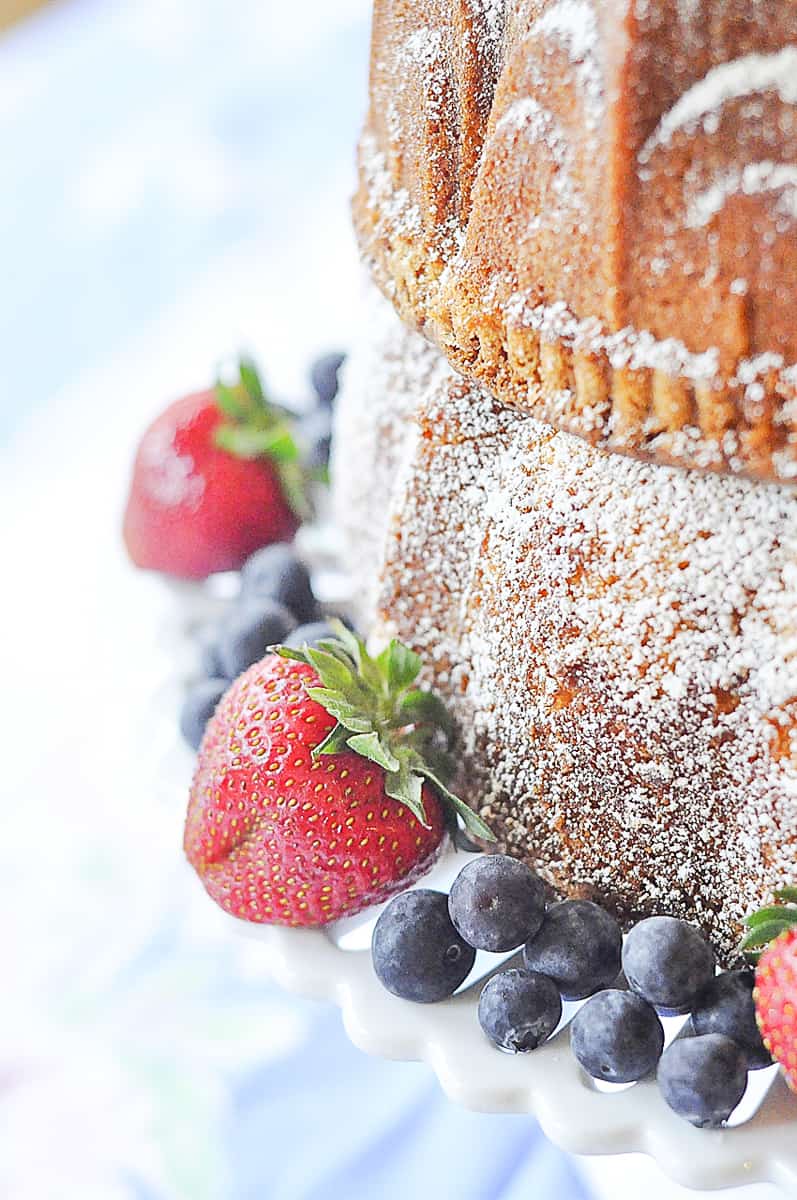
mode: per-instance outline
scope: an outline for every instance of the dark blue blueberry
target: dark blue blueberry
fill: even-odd
[[[219,701],[229,686],[229,681],[225,679],[203,679],[191,686],[185,695],[180,716],[180,729],[183,737],[192,748],[198,749],[208,722],[215,711]]]
[[[207,642],[200,647],[200,668],[204,676],[210,679],[215,679],[222,678],[224,674],[219,655],[219,648],[217,643],[213,642]]]
[[[746,1052],[748,1069],[755,1070],[772,1065],[772,1058],[764,1045],[756,1021],[753,993],[755,978],[753,970],[740,970],[723,973],[715,976],[698,998],[692,1010],[691,1025],[695,1035],[718,1033],[729,1037]]]
[[[488,981],[481,993],[478,1010],[479,1022],[487,1037],[505,1052],[518,1053],[534,1050],[551,1036],[561,1019],[562,1005],[557,986],[547,977],[538,973],[512,968],[497,974]]]
[[[635,1082],[653,1071],[661,1056],[664,1044],[664,1031],[660,1020],[652,1006],[633,992],[611,989],[599,993],[588,1000],[575,1016],[571,1026],[571,1047],[578,1062],[592,1077],[618,1084]]]
[[[426,888],[400,893],[381,913],[374,929],[372,940],[372,958],[375,971],[383,986],[396,996],[419,1003],[429,1003],[442,1000],[453,994],[471,971],[476,953],[460,936],[449,919],[447,895]]]
[[[332,430],[331,412],[325,408],[318,408],[306,416],[301,424],[300,435],[304,451],[303,456],[306,467],[313,471],[323,471],[329,465]]]
[[[245,601],[267,599],[273,599],[290,610],[298,623],[302,624],[317,620],[318,606],[312,591],[309,572],[289,544],[278,543],[259,550],[248,559],[241,572],[241,598]]]
[[[218,628],[214,625],[209,625],[201,628],[198,633],[199,657],[199,664],[202,674],[209,679],[219,679],[224,677],[224,673],[219,655],[218,640]]]
[[[613,983],[619,974],[622,943],[622,934],[617,921],[605,910],[591,901],[577,900],[558,903],[549,909],[538,933],[526,943],[523,953],[525,965],[530,970],[536,970],[551,977],[567,1000],[581,999]]]
[[[453,883],[449,898],[449,913],[455,926],[463,938],[475,948],[498,953],[516,949],[539,930],[545,914],[545,888],[538,876],[517,859],[501,855],[487,855],[467,864]]]
[[[345,360],[345,354],[338,352],[332,352],[324,355],[315,360],[310,369],[310,377],[311,383],[320,403],[327,407],[331,407],[337,395],[339,387],[339,371]]]
[[[224,674],[230,679],[235,678],[264,656],[269,646],[280,644],[295,626],[293,616],[287,608],[269,598],[232,608],[219,631],[219,657]]]
[[[452,836],[453,843],[456,849],[468,853],[484,853],[484,847],[479,845],[474,841],[470,837],[461,825],[457,824]]]
[[[328,622],[322,620],[299,626],[291,632],[285,640],[284,645],[296,649],[301,649],[305,644],[312,648],[316,647],[321,640],[336,638],[336,634]]]
[[[661,1058],[657,1075],[659,1086],[666,1102],[676,1113],[697,1127],[717,1128],[728,1119],[743,1097],[747,1084],[747,1065],[745,1053],[732,1039],[720,1034],[707,1035],[680,1038],[671,1044]]]
[[[687,922],[669,916],[655,916],[639,922],[628,934],[623,950],[622,965],[629,985],[664,1015],[675,1015],[687,1012],[714,977],[715,963],[714,953],[699,931]]]

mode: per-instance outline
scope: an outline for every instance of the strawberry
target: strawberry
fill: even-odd
[[[316,927],[381,901],[409,885],[433,862],[452,814],[459,811],[471,833],[492,841],[488,828],[441,781],[450,770],[451,724],[439,698],[413,687],[421,666],[418,656],[395,640],[375,659],[361,641],[337,621],[336,636],[299,651],[282,647],[249,669],[229,690],[206,729],[191,790],[184,839],[185,852],[212,898],[227,912],[252,922]]]
[[[797,1092],[797,902],[797,888],[786,888],[776,893],[776,903],[747,918],[748,933],[741,943],[741,949],[748,953],[761,951],[757,964],[754,997],[757,1022],[766,1048],[783,1068],[787,1082]]]
[[[203,579],[213,572],[236,569],[257,549],[268,543],[292,539],[302,515],[301,472],[287,414],[269,404],[252,363],[241,361],[239,381],[232,387],[219,383],[214,389],[182,397],[165,410],[146,431],[138,447],[124,520],[124,541],[135,565],[186,579]]]

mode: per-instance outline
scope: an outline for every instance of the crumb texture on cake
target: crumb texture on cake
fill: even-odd
[[[373,276],[404,318],[438,342],[454,365],[507,403],[598,444],[652,459],[776,479],[797,478],[797,324],[793,316],[797,263],[797,5],[766,0],[375,0],[370,111],[361,142],[355,216],[361,247]]]
[[[790,487],[649,464],[604,452],[508,407],[454,373],[437,351],[382,310],[374,340],[354,359],[341,397],[333,472],[337,508],[362,602],[361,619],[380,636],[396,634],[423,654],[429,677],[453,705],[463,736],[460,788],[496,832],[502,847],[533,865],[560,894],[595,897],[628,921],[648,913],[673,913],[701,923],[725,961],[730,961],[742,918],[780,885],[794,883],[797,864],[797,497]],[[370,414],[379,405],[379,426],[369,429]],[[377,514],[377,534],[363,538]]]

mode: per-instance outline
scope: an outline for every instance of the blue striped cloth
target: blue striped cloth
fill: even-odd
[[[267,1194],[283,1200],[396,1200],[446,1198],[461,1200],[527,1200],[533,1195],[552,1200],[587,1200],[588,1193],[570,1160],[551,1146],[529,1118],[511,1116],[488,1116],[469,1113],[447,1102],[427,1069],[419,1064],[385,1063],[360,1054],[342,1038],[339,1016],[325,1011],[317,1015],[307,1041],[286,1059],[252,1070],[236,1087],[228,1128],[229,1150],[238,1167],[234,1191],[236,1200],[254,1200]],[[290,1153],[276,1157],[273,1147],[290,1146]]]

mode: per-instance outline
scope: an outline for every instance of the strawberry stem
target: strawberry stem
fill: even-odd
[[[787,887],[774,893],[775,903],[764,907],[746,918],[744,923],[747,931],[739,943],[738,950],[753,962],[757,961],[764,949],[787,929],[797,927],[797,888]]]
[[[231,383],[218,379],[215,386],[216,403],[224,418],[215,430],[214,441],[219,448],[241,459],[267,459],[277,471],[283,494],[299,520],[303,521],[313,516],[308,497],[309,476],[301,464],[301,457],[294,433],[294,418],[288,411],[272,402],[267,396],[255,364],[243,356],[238,363],[238,379]]]
[[[453,772],[454,725],[440,697],[414,687],[422,665],[418,655],[394,638],[376,658],[370,655],[364,642],[338,621],[332,623],[336,636],[298,650],[281,647],[274,648],[284,657],[305,663],[314,668],[321,686],[308,681],[305,685],[308,695],[323,706],[338,722],[324,740],[313,749],[313,757],[351,750],[380,767],[385,773],[385,793],[406,805],[426,828],[429,824],[422,798],[424,780],[434,789],[451,821],[458,814],[469,833],[486,841],[496,840],[488,827],[468,805],[447,788]]]

